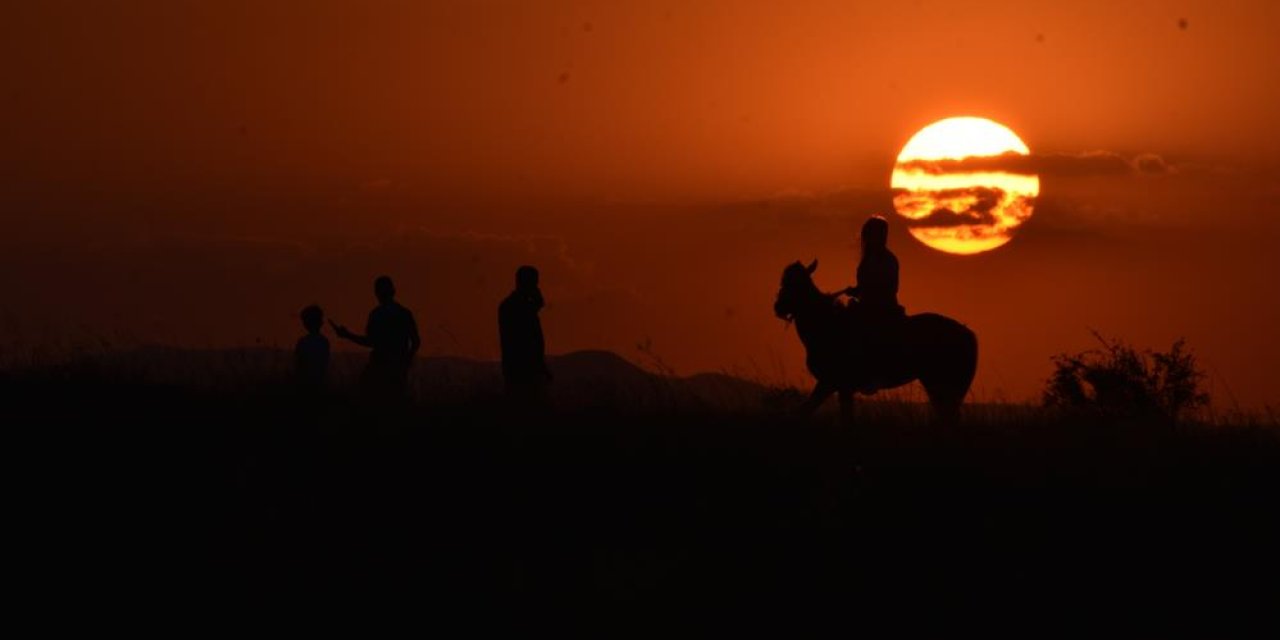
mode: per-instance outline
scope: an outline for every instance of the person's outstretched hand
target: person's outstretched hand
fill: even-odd
[[[351,334],[349,330],[343,325],[339,325],[335,323],[331,320],[329,320],[329,324],[334,331],[337,336],[343,338],[349,338]]]

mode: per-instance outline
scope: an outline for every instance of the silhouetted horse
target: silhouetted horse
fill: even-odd
[[[906,316],[896,333],[896,344],[885,351],[883,371],[872,372],[860,367],[858,343],[851,308],[838,301],[837,295],[822,293],[811,278],[818,265],[815,259],[808,267],[797,261],[785,268],[774,309],[778,317],[795,323],[798,334],[807,351],[806,366],[818,382],[803,408],[810,413],[834,392],[840,396],[842,419],[852,422],[853,391],[866,386],[873,378],[884,388],[897,387],[918,379],[922,384],[934,410],[935,420],[954,422],[974,376],[977,360],[977,342],[975,334],[961,323],[941,315],[929,313]]]

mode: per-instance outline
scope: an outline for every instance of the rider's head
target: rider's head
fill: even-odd
[[[873,249],[882,249],[887,246],[888,232],[888,222],[883,216],[875,215],[867,219],[863,225],[861,231],[861,242],[864,250]]]
[[[391,278],[384,275],[379,277],[375,280],[374,287],[375,295],[381,304],[393,301],[395,296],[395,288]]]
[[[518,268],[515,276],[517,289],[523,291],[529,291],[537,288],[539,281],[539,273],[536,267],[525,265]]]

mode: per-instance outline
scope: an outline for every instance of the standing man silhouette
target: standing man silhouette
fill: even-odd
[[[412,313],[406,308],[395,301],[395,288],[390,276],[377,277],[374,284],[374,292],[379,304],[369,313],[365,335],[355,334],[342,325],[330,323],[337,336],[371,349],[369,361],[362,374],[361,383],[372,396],[385,400],[403,399],[407,394],[407,375],[421,343],[417,324]]]
[[[535,267],[526,265],[516,271],[516,289],[501,302],[498,313],[504,382],[509,396],[516,400],[533,404],[541,404],[545,399],[546,386],[552,377],[545,363],[545,342],[538,313],[545,304],[539,285],[539,272]]]

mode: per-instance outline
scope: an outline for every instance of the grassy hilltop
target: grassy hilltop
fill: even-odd
[[[24,493],[45,554],[44,587],[91,600],[237,602],[369,598],[428,606],[440,610],[610,610],[645,605],[698,611],[755,602],[763,614],[787,604],[841,616],[896,601],[969,609],[1083,606],[1129,610],[1139,602],[1266,605],[1276,597],[1276,490],[1280,488],[1280,431],[1272,424],[1169,424],[1067,419],[1029,406],[974,406],[954,430],[930,427],[923,407],[909,402],[860,402],[856,430],[843,429],[829,412],[804,421],[788,413],[799,392],[718,376],[674,379],[644,371],[609,353],[570,354],[556,362],[556,409],[535,417],[503,406],[495,365],[457,360],[421,362],[414,402],[392,410],[376,410],[343,390],[322,398],[298,395],[285,381],[286,353],[150,351],[35,371],[11,372],[0,378],[0,403],[33,471]],[[357,364],[338,362],[340,385]]]

